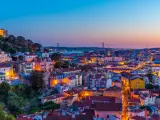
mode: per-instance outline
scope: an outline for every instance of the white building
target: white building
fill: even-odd
[[[11,61],[12,60],[9,54],[6,53],[2,51],[0,51],[0,63],[7,62],[7,61]]]
[[[49,56],[50,54],[46,52],[45,52],[43,53],[42,54],[42,58],[49,58]]]
[[[79,74],[72,76],[69,77],[70,83],[69,81],[69,86],[74,87],[78,86],[82,86],[82,75],[77,75]]]
[[[7,79],[6,80],[11,79],[9,78],[13,76],[11,76],[13,73],[12,69],[13,70],[11,65],[0,65],[0,66],[1,79]],[[4,78],[4,77],[5,77],[6,78]]]
[[[31,62],[25,62],[27,63],[22,63],[21,66],[22,73],[23,72],[26,74],[30,74],[33,70],[33,66],[35,65]]]
[[[37,56],[38,55],[32,54],[26,54],[25,57],[25,61],[30,62],[34,60]]]
[[[123,61],[123,58],[121,57],[116,57],[108,56],[110,57],[106,57],[105,56],[104,61],[117,61],[118,62]]]
[[[156,73],[160,72],[160,66],[153,66],[152,69],[152,71]]]

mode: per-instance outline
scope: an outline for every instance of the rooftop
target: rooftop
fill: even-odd
[[[95,110],[100,111],[122,111],[122,104],[120,103],[95,103]]]

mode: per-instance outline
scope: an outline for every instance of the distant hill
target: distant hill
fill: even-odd
[[[8,53],[15,54],[17,52],[35,52],[39,50],[39,49],[43,46],[38,43],[35,43],[33,42],[29,39],[25,39],[24,37],[20,36],[16,37],[12,35],[8,35],[10,36],[3,38],[5,37],[0,36],[0,48],[4,51]]]

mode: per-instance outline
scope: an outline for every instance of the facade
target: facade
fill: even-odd
[[[109,57],[105,57],[104,60],[106,62],[110,61],[114,61],[118,62],[123,61],[123,58],[121,57],[115,57],[107,56]]]
[[[128,90],[133,89],[133,90],[136,89],[144,89],[145,87],[145,82],[141,76],[133,74],[127,73],[123,73],[122,76],[122,82],[123,86],[125,86]]]
[[[46,52],[42,52],[44,53],[41,53],[41,57],[44,58],[49,58],[49,56],[50,54]]]
[[[61,103],[64,98],[64,96],[62,95],[58,95],[54,96],[49,96],[45,97],[40,101],[43,103],[47,102],[52,101],[58,104]]]
[[[8,64],[3,65],[5,64],[0,65],[0,67],[1,79],[7,79],[8,80],[13,77],[14,77],[13,69],[12,65]],[[4,78],[4,77],[5,77],[6,78]]]
[[[112,115],[117,116],[115,117],[121,118],[122,110],[122,104],[120,103],[97,103],[94,105],[96,106],[95,109],[94,113],[95,111],[95,116],[98,118],[104,118],[104,120],[108,120],[109,116]]]
[[[74,87],[78,86],[82,86],[82,74],[78,75],[73,75],[68,77],[70,81],[69,82],[69,86]]]
[[[48,71],[52,71],[54,64],[53,66],[53,62],[45,61],[35,61],[37,62],[33,62],[33,66],[34,64],[33,69],[35,70]]]
[[[113,97],[117,97],[121,98],[122,96],[122,92],[121,88],[117,87],[119,86],[114,86],[112,87],[111,87],[105,90],[103,94],[103,96]]]
[[[20,67],[21,67],[20,70],[21,68],[21,72],[25,73],[26,75],[31,73],[33,70],[33,66],[35,65],[31,62],[24,62],[26,63],[22,63]]]
[[[139,78],[135,78],[135,79],[130,80],[130,88],[134,90],[135,89],[144,89],[145,87],[145,83],[143,79]]]
[[[6,78],[5,73],[2,73],[1,71],[0,76],[0,83],[1,83],[6,80]]]
[[[7,62],[12,60],[10,56],[8,56],[10,55],[2,51],[0,53],[0,63]]]
[[[25,56],[25,60],[26,62],[30,62],[34,60],[34,59],[38,56],[34,54],[26,54]]]
[[[81,69],[77,68],[79,69],[73,68],[64,68],[60,71],[62,72],[66,75],[72,75],[78,73],[82,72],[81,71]]]
[[[112,86],[111,74],[108,72],[106,73],[92,73],[89,77],[89,82],[88,87],[91,88],[98,88],[96,89],[103,88],[108,88]]]
[[[82,74],[78,74],[68,75],[68,76],[62,73],[63,74],[59,74],[58,76],[58,74],[51,77],[50,82],[50,86],[53,87],[57,84],[63,84],[61,83],[68,85],[69,87],[73,87],[82,86]]]

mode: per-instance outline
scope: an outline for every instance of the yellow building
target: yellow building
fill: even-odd
[[[131,79],[130,82],[130,88],[134,90],[135,89],[144,89],[145,87],[145,83],[143,79],[138,77],[137,78]]]
[[[0,36],[5,37],[7,36],[7,31],[3,29],[0,29]]]
[[[141,76],[127,73],[123,74],[122,75],[122,83],[124,88],[126,89],[127,87],[128,90],[133,89],[133,90],[136,89],[144,89],[145,87],[145,82]]]

